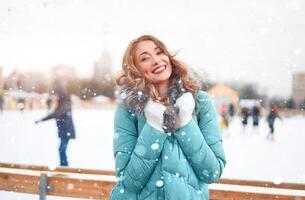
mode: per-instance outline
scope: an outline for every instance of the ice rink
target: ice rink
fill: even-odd
[[[223,136],[224,146],[227,159],[227,164],[223,176],[225,178],[241,179],[262,180],[272,181],[276,183],[283,182],[288,182],[305,183],[305,161],[303,154],[305,147],[305,116],[293,116],[295,117],[285,118],[281,121],[277,119],[275,123],[275,141],[266,140],[268,129],[265,118],[261,118],[259,129],[253,129],[250,122],[244,130],[238,117],[234,118],[228,129],[224,131]],[[58,150],[59,140],[57,137],[57,131],[54,119],[37,125],[33,123],[48,113],[44,110],[36,110],[34,111],[26,111],[22,114],[17,111],[7,111],[0,115],[0,136],[1,140],[0,151],[0,162],[11,163],[40,165],[44,165],[52,167],[58,165]],[[114,161],[112,153],[113,123],[114,109],[99,110],[91,109],[79,109],[72,112],[76,130],[76,139],[71,141],[68,147],[68,153],[70,166],[73,167],[114,170]],[[27,195],[0,191],[0,199],[19,200],[38,199],[38,196]],[[59,199],[54,197],[48,197],[48,199]]]

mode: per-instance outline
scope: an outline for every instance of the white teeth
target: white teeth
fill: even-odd
[[[153,70],[153,73],[158,73],[164,70],[165,68],[164,64],[163,66],[158,67],[157,69]]]

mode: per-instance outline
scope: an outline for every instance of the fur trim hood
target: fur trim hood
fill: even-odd
[[[131,87],[126,84],[118,88],[116,92],[118,103],[123,105],[130,111],[137,114],[142,113],[150,97],[148,93],[137,90],[139,89],[135,86]],[[181,78],[177,79],[174,79],[170,87],[169,86],[168,94],[170,98],[170,105],[166,107],[166,109],[163,114],[164,119],[163,120],[163,128],[165,132],[175,132],[176,123],[179,121],[178,118],[179,108],[175,106],[176,100],[186,91],[184,87]]]
[[[139,113],[143,112],[146,105],[150,97],[149,96],[148,92],[139,91],[136,85],[132,87],[127,85],[128,84],[123,84],[123,85],[117,88],[115,94],[116,92],[116,96],[118,103],[123,105],[129,110],[134,113]],[[183,86],[181,79],[174,79],[168,91],[168,94],[170,98],[170,105],[174,105],[177,99],[185,92],[185,88]]]

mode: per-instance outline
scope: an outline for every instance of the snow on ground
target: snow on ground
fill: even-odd
[[[263,180],[272,181],[276,183],[283,182],[292,182],[305,183],[305,160],[302,154],[304,152],[305,140],[305,117],[297,116],[289,118],[284,118],[283,121],[277,120],[275,123],[275,141],[266,140],[268,129],[265,119],[261,119],[260,127],[256,130],[252,128],[251,123],[244,129],[242,128],[239,117],[234,118],[230,125],[229,129],[225,130],[223,135],[225,152],[227,159],[227,164],[223,176],[225,178]],[[55,166],[58,164],[58,148],[59,142],[56,131],[55,120],[51,120],[37,125],[33,122],[47,114],[45,110],[36,110],[34,111],[26,111],[22,114],[17,111],[7,111],[0,115],[0,136],[1,140],[0,151],[0,162],[24,164]],[[71,141],[68,147],[68,154],[71,167],[102,169],[114,170],[114,160],[112,154],[113,122],[114,110],[110,109],[101,110],[91,109],[79,109],[73,111],[73,116],[75,124],[77,139]],[[1,199],[15,199],[19,200],[37,199],[37,195],[19,194],[0,191],[0,195]],[[48,197],[48,199],[60,199],[57,197]],[[71,198],[60,198],[62,200]]]
[[[269,128],[264,117],[260,122],[260,127],[254,130],[250,123],[244,131],[239,119],[234,119],[229,128],[223,135],[225,152],[227,159],[227,165],[224,172],[223,177],[228,178],[244,179],[259,180],[272,181],[275,183],[286,182],[305,183],[305,160],[302,155],[305,148],[305,117],[297,116],[289,118],[285,118],[281,121],[277,119],[275,122],[275,137],[274,141],[268,140],[266,137],[269,131]]]

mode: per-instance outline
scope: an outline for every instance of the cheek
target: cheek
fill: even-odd
[[[168,66],[168,70],[171,74],[173,70],[173,68],[172,64],[169,64]],[[169,61],[169,63],[170,63],[170,62]]]
[[[142,75],[146,77],[149,73],[150,71],[148,70],[150,70],[149,66],[145,64],[142,64],[138,66],[138,68]]]

